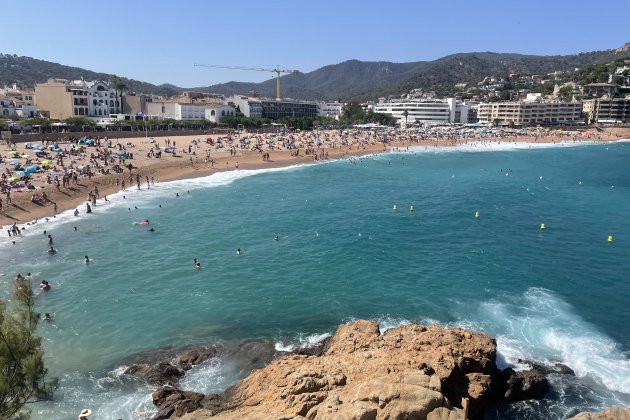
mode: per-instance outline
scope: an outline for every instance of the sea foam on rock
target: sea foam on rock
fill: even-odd
[[[205,395],[190,395],[171,386],[161,388],[154,392],[153,399],[161,414],[160,419],[180,416],[184,419],[233,419],[254,418],[277,419],[425,419],[463,419],[467,408],[469,418],[479,416],[493,396],[505,392],[506,383],[496,384],[503,380],[496,367],[496,341],[485,334],[471,332],[460,328],[447,329],[436,325],[424,326],[410,324],[388,330],[382,334],[376,321],[360,321],[340,326],[336,334],[326,343],[320,355],[291,354],[275,360],[219,394]]]

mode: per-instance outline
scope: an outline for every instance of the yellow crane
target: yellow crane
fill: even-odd
[[[276,73],[276,99],[280,100],[280,73],[286,73],[296,75],[300,73],[300,70],[281,69],[279,65],[272,69],[253,67],[231,66],[222,65],[204,64],[195,63],[194,66],[201,67],[219,68],[255,71],[273,72]]]

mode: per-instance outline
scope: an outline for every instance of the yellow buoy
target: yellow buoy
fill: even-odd
[[[546,230],[544,229],[546,228],[544,223],[540,225],[540,229],[542,230]]]
[[[479,218],[479,213],[477,210],[475,213],[475,218]]]
[[[395,210],[397,210],[397,206],[398,205],[394,204],[392,209]]]
[[[414,212],[414,207],[412,204],[409,208],[410,213],[411,212]]]
[[[608,237],[608,243],[612,243],[613,241],[613,237],[614,236],[610,235]]]

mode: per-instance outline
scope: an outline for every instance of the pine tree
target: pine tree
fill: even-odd
[[[14,299],[9,306],[4,302],[0,301],[0,419],[6,419],[24,413],[25,404],[36,401],[51,399],[53,390],[57,385],[57,379],[46,380],[47,370],[44,365],[41,338],[35,335],[39,315],[34,311],[35,297],[29,279],[20,278],[16,280]]]

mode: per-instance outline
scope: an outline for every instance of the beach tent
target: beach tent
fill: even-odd
[[[12,161],[8,163],[11,165],[16,166],[22,165],[21,164],[21,162],[19,161]]]
[[[86,144],[86,140],[85,138],[81,138],[80,140],[79,138],[78,144],[80,145],[84,145]]]
[[[25,148],[28,149],[34,148],[33,144],[31,143],[33,142],[26,142],[25,144]]]
[[[26,166],[25,171],[27,173],[33,173],[37,172],[37,166],[33,165],[31,165],[27,167]]]
[[[86,145],[93,146],[95,142],[93,139],[89,139],[85,141]]]

